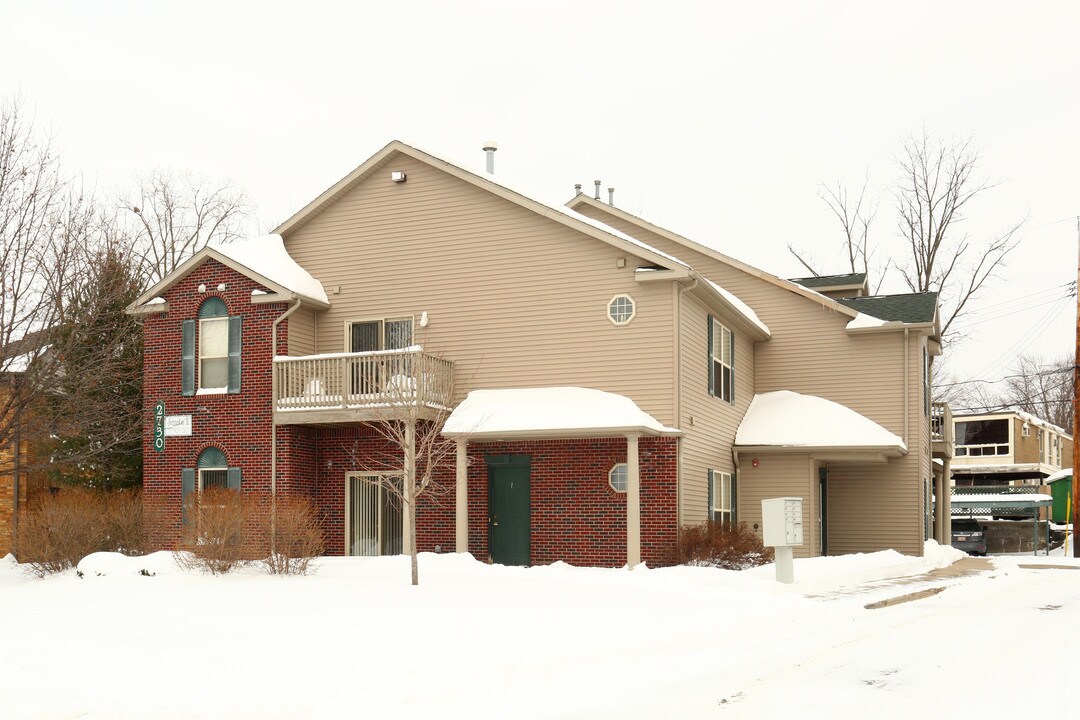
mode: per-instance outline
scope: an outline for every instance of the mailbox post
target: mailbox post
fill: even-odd
[[[774,548],[776,575],[776,581],[790,584],[794,582],[793,559],[793,547],[803,545],[802,497],[782,497],[762,500],[763,544]]]

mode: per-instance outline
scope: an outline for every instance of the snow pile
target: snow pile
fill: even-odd
[[[832,447],[895,448],[906,453],[907,448],[902,439],[866,417],[838,403],[818,397],[787,391],[776,391],[755,395],[736,434],[735,444],[741,446]]]
[[[321,283],[295,262],[285,249],[281,235],[269,235],[243,242],[209,245],[212,250],[226,256],[240,265],[272,282],[304,297],[325,303],[329,302]]]
[[[680,434],[677,429],[667,427],[642,410],[630,399],[617,394],[581,387],[480,390],[472,391],[447,419],[443,429],[443,435],[500,435],[566,436],[581,433],[609,432],[613,434],[636,431],[652,434]]]

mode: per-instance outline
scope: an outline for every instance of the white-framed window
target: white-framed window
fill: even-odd
[[[206,299],[199,307],[197,317],[182,321],[182,348],[181,367],[183,395],[226,393],[235,394],[240,392],[241,368],[241,316],[228,316],[225,302],[219,297],[213,296]]]
[[[735,520],[734,503],[734,483],[732,474],[718,471],[710,470],[708,474],[709,490],[708,497],[708,516],[710,520],[730,523]]]
[[[223,393],[228,387],[228,340],[229,320],[227,316],[199,319],[199,340],[198,386],[200,390],[220,389]]]
[[[624,325],[629,323],[636,315],[636,303],[629,295],[623,294],[612,297],[607,306],[607,315],[609,320],[616,325]]]
[[[609,472],[609,484],[614,491],[621,493],[627,492],[628,468],[626,463],[618,463],[613,466]]]
[[[734,403],[734,333],[727,327],[710,316],[708,328],[709,360],[709,393],[730,403]]]

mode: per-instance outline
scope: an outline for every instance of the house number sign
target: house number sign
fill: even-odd
[[[154,417],[154,437],[153,441],[155,451],[162,452],[165,446],[165,405],[163,401],[159,401],[155,406]]]

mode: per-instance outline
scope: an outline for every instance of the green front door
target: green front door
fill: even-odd
[[[489,552],[493,562],[506,565],[528,565],[530,560],[530,455],[492,455],[487,457],[489,485]]]

